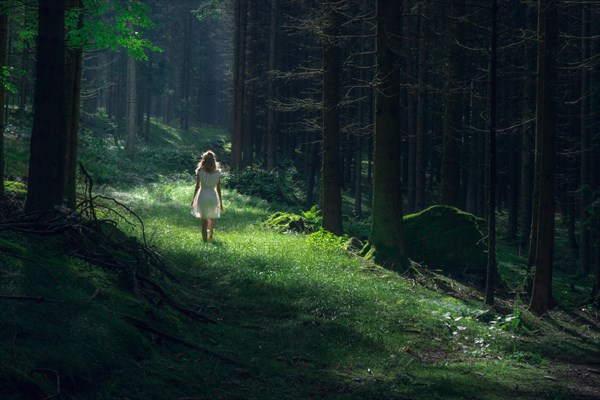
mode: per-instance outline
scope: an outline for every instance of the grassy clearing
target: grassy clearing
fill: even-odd
[[[279,207],[224,187],[224,213],[217,226],[214,244],[201,244],[199,221],[189,214],[194,182],[192,171],[198,151],[220,141],[215,133],[187,135],[156,123],[156,143],[140,149],[135,169],[123,177],[128,165],[119,146],[105,148],[111,137],[90,137],[83,153],[100,191],[125,203],[144,219],[148,239],[161,252],[180,281],[168,287],[184,304],[219,322],[215,325],[198,323],[177,315],[163,306],[145,303],[119,285],[119,277],[61,255],[61,238],[54,242],[2,232],[2,252],[14,255],[2,256],[0,293],[61,299],[61,303],[0,301],[0,318],[5,326],[0,333],[0,392],[14,394],[11,398],[42,398],[56,391],[56,374],[60,376],[64,398],[105,399],[109,398],[304,399],[313,398],[344,399],[593,399],[598,393],[591,376],[589,383],[580,378],[599,360],[600,334],[587,313],[557,311],[540,320],[508,302],[511,311],[502,315],[486,312],[477,294],[461,297],[440,287],[441,281],[430,281],[433,291],[420,284],[420,277],[401,276],[352,255],[325,241],[307,240],[303,235],[283,234],[261,228],[259,223]],[[119,317],[119,312],[137,317],[164,331],[235,361],[234,365],[138,330]],[[508,281],[518,283],[522,259],[508,244],[500,250],[501,265]],[[446,281],[449,286],[459,287],[458,282]],[[168,142],[172,148],[160,150]]]

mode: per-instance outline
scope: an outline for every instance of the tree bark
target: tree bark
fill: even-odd
[[[460,128],[458,120],[459,108],[459,81],[460,59],[461,55],[458,41],[460,40],[461,10],[459,0],[450,0],[449,41],[448,71],[445,92],[444,132],[442,164],[441,175],[442,204],[459,207],[460,179]]]
[[[332,1],[325,1],[322,5],[325,19],[323,33],[323,150],[322,173],[322,196],[323,228],[337,235],[341,235],[343,231],[341,205],[340,141],[339,102],[340,90],[339,77],[341,70],[340,49],[338,35],[338,13]]]
[[[268,85],[267,92],[268,99],[267,112],[267,138],[266,142],[267,162],[268,171],[274,169],[276,164],[276,140],[277,136],[276,113],[273,106],[275,99],[275,84],[273,76],[269,74],[267,85]],[[277,67],[276,61],[277,53],[277,35],[279,30],[278,21],[278,4],[279,0],[271,0],[270,21],[269,41],[268,52],[269,56],[268,61],[268,71],[275,71]]]
[[[68,48],[66,54],[68,91],[67,96],[67,148],[65,161],[66,163],[65,169],[66,175],[65,179],[66,185],[66,203],[69,208],[74,209],[76,205],[76,180],[78,149],[78,137],[80,121],[81,93],[81,87],[83,64],[83,52],[81,48]],[[82,5],[80,0],[70,0],[69,8],[81,8]],[[78,29],[83,28],[83,14],[79,11],[78,22]]]
[[[416,126],[416,137],[415,184],[415,212],[424,209],[425,201],[426,169],[427,164],[426,149],[427,125],[426,121],[427,115],[426,111],[427,97],[427,92],[426,88],[427,76],[428,40],[428,34],[427,23],[422,15],[420,21],[418,76],[418,81],[417,88],[418,92]],[[421,5],[421,14],[425,15],[425,5]]]
[[[496,179],[497,175],[496,168],[496,142],[497,120],[497,24],[498,10],[497,0],[492,0],[491,9],[491,15],[492,19],[491,28],[491,51],[489,81],[490,83],[490,119],[489,142],[489,165],[488,170],[489,192],[488,233],[488,248],[487,271],[485,304],[490,305],[494,305],[494,293],[496,285],[497,266],[496,257]]]
[[[527,248],[530,239],[532,220],[532,212],[534,157],[534,126],[531,121],[532,115],[531,107],[533,75],[534,75],[533,66],[531,60],[535,58],[532,52],[532,46],[526,43],[523,58],[525,60],[524,69],[522,91],[522,118],[521,141],[521,208],[521,237],[522,245]],[[532,29],[533,7],[528,7],[526,14],[526,24],[529,29]]]
[[[127,71],[126,80],[127,84],[126,121],[126,134],[127,138],[126,143],[126,152],[127,156],[130,160],[134,160],[135,152],[136,128],[136,112],[137,108],[136,87],[136,60],[131,56],[127,56]]]
[[[394,269],[405,270],[409,264],[404,248],[402,202],[401,161],[398,156],[400,152],[401,140],[399,114],[399,92],[400,74],[399,69],[400,57],[399,53],[400,45],[402,16],[399,2],[395,0],[376,0],[377,41],[376,56],[376,82],[374,155],[373,188],[373,209],[370,239],[370,244],[375,247],[377,260]]]
[[[34,103],[35,110],[31,135],[28,186],[25,208],[27,212],[51,209],[62,204],[65,187],[65,181],[66,123],[66,96],[65,35],[64,18],[65,0],[39,0],[39,7],[36,66],[36,77]]]
[[[557,25],[557,16],[558,0],[538,0],[538,63],[537,86],[536,133],[536,183],[540,189],[533,191],[539,195],[534,200],[534,207],[538,209],[537,234],[537,241],[530,244],[536,246],[535,259],[535,271],[530,309],[537,314],[543,314],[547,312],[552,303],[552,279],[554,240],[555,204],[555,179],[554,175],[555,161],[556,125],[555,119],[556,105],[555,93],[556,77]]]
[[[247,0],[234,0],[234,64],[233,68],[234,74],[233,78],[234,84],[233,113],[232,154],[231,153],[232,169],[239,170],[242,164],[242,146],[244,123],[245,82],[246,46],[246,42]]]
[[[4,145],[4,132],[6,123],[5,118],[5,109],[6,91],[4,85],[0,83],[0,200],[4,197],[5,192],[4,183],[5,159],[4,152],[5,154]],[[8,15],[4,12],[0,17],[0,68],[4,68],[7,64],[8,34]]]
[[[590,116],[590,102],[591,74],[589,68],[585,65],[589,62],[590,52],[590,10],[588,6],[584,4],[582,6],[582,35],[581,44],[582,48],[581,95],[580,123],[581,137],[581,156],[580,179],[580,186],[582,190],[580,206],[580,222],[584,222],[588,217],[587,209],[589,202],[589,190],[591,171],[591,159],[590,155],[591,147]],[[590,231],[582,224],[580,230],[580,241],[579,254],[581,266],[581,274],[585,276],[589,274],[590,270],[590,257],[591,253],[590,240]]]

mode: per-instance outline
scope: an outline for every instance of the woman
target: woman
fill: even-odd
[[[192,205],[192,214],[201,219],[202,231],[202,238],[204,242],[212,241],[214,226],[214,219],[220,218],[220,214],[223,208],[222,204],[220,180],[221,172],[215,157],[215,153],[209,150],[203,154],[200,162],[199,162],[195,171],[196,175],[196,183]]]

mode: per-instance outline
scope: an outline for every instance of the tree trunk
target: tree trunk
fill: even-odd
[[[491,47],[490,70],[490,120],[489,143],[489,165],[488,170],[489,192],[488,233],[488,248],[487,271],[485,304],[489,305],[494,305],[494,294],[496,283],[497,268],[496,253],[496,179],[497,175],[496,170],[496,142],[497,120],[497,34],[497,17],[498,9],[497,0],[492,0],[491,11],[492,22],[491,25]]]
[[[233,170],[239,170],[242,165],[242,153],[244,121],[245,83],[246,34],[247,8],[247,0],[234,0],[234,17],[235,21],[234,34],[234,74],[233,78],[234,84],[233,113],[233,121],[232,144],[231,159]]]
[[[66,174],[65,180],[66,184],[66,203],[67,207],[74,209],[76,205],[76,185],[78,146],[78,137],[80,121],[81,93],[81,87],[83,64],[83,52],[81,48],[71,48],[67,50],[67,81],[68,85],[67,90],[67,145],[65,170]],[[80,9],[82,6],[80,0],[69,0],[68,9]],[[78,19],[78,29],[81,29],[83,25],[83,15],[79,10]]]
[[[588,6],[584,4],[582,6],[582,37],[581,41],[582,49],[581,94],[580,127],[581,133],[581,156],[580,179],[580,186],[582,189],[580,208],[580,221],[583,222],[588,218],[588,214],[586,210],[590,200],[589,195],[589,190],[591,170],[590,154],[591,146],[590,117],[590,102],[591,74],[589,69],[585,64],[589,62],[590,52],[590,10]],[[590,270],[590,231],[582,224],[580,230],[580,243],[579,254],[581,266],[581,274],[585,276],[589,274]]]
[[[184,26],[182,63],[181,68],[181,81],[180,104],[179,110],[180,116],[180,128],[187,132],[190,127],[190,99],[191,77],[192,39],[192,22],[195,17],[192,13],[186,10]]]
[[[450,0],[450,13],[449,28],[450,38],[446,85],[445,90],[444,133],[441,179],[442,201],[443,204],[459,207],[460,195],[460,130],[458,114],[459,114],[459,81],[460,59],[461,55],[458,41],[460,40],[460,13],[461,8],[459,0]]]
[[[376,106],[374,147],[373,208],[370,243],[376,250],[376,259],[394,269],[402,270],[408,268],[408,260],[404,248],[402,205],[401,161],[398,156],[401,144],[399,113],[399,92],[400,74],[399,69],[400,57],[398,53],[400,46],[402,16],[399,2],[395,0],[376,0],[376,11],[377,31],[376,66]]]
[[[426,120],[427,89],[426,91],[427,73],[428,43],[428,33],[427,24],[423,16],[420,19],[418,75],[418,81],[417,88],[418,92],[416,126],[416,142],[415,149],[416,153],[415,168],[415,211],[423,210],[425,203],[426,168],[427,162],[425,147],[426,145],[427,127]],[[421,4],[421,15],[425,13],[425,6]]]
[[[531,107],[533,75],[534,75],[533,66],[531,61],[534,57],[531,45],[526,44],[524,48],[523,60],[525,60],[524,67],[521,108],[522,112],[521,145],[521,208],[521,238],[522,244],[526,249],[529,244],[532,222],[533,170],[534,172],[534,140],[533,123],[529,122],[532,117]],[[532,21],[533,17],[533,7],[528,7],[526,16],[527,22],[527,27],[531,29],[533,25]]]
[[[269,171],[276,167],[276,140],[277,136],[276,113],[273,107],[273,103],[275,100],[275,86],[273,77],[269,74],[267,93],[268,98],[267,113],[267,138],[266,142],[267,162],[267,167]],[[277,67],[276,63],[277,51],[277,35],[279,31],[278,22],[278,4],[279,0],[271,0],[270,24],[268,52],[269,56],[268,61],[268,71],[275,71]]]
[[[126,134],[127,138],[126,145],[126,152],[127,156],[130,160],[134,160],[135,151],[136,129],[136,111],[137,107],[136,88],[136,60],[131,56],[127,56],[127,75],[126,79],[127,83],[127,89],[126,118]]]
[[[4,183],[5,160],[4,151],[4,132],[6,123],[5,118],[5,109],[6,91],[4,85],[0,83],[0,200],[4,197],[5,192]],[[8,15],[4,13],[0,15],[0,69],[7,65],[8,33]]]
[[[42,210],[47,210],[62,204],[65,187],[65,180],[66,124],[65,92],[66,88],[65,43],[65,31],[64,22],[65,0],[39,0],[39,7],[36,66],[36,77],[34,103],[35,112],[33,122],[30,146],[28,189],[25,207],[27,212]]]
[[[557,16],[558,0],[538,0],[538,63],[537,86],[536,133],[536,183],[540,189],[533,191],[539,195],[534,200],[534,207],[538,209],[537,234],[537,241],[530,244],[536,246],[535,261],[535,272],[530,309],[537,314],[546,313],[551,305],[552,297],[552,275],[554,242],[555,202],[555,179],[554,175],[555,161],[556,125],[555,119],[556,107],[555,101],[557,34]]]
[[[407,142],[408,146],[407,151],[408,155],[406,172],[407,172],[406,186],[405,190],[407,199],[407,213],[411,215],[415,210],[416,192],[415,188],[416,184],[416,136],[415,95],[414,81],[413,48],[412,50],[413,37],[411,29],[413,18],[410,17],[412,0],[403,0],[403,36],[404,62],[406,113]]]
[[[254,161],[254,152],[258,128],[257,125],[257,106],[258,79],[257,75],[259,60],[259,47],[258,26],[259,22],[258,3],[254,1],[249,4],[249,15],[248,28],[250,37],[248,39],[248,56],[246,82],[251,82],[250,84],[246,83],[245,96],[245,110],[243,135],[241,145],[242,149],[242,167],[252,165]]]
[[[340,142],[339,101],[340,92],[339,77],[341,70],[340,49],[337,29],[338,25],[338,12],[331,1],[327,1],[322,4],[325,21],[323,32],[323,143],[322,180],[322,196],[323,228],[337,235],[341,235],[343,231],[341,205]]]

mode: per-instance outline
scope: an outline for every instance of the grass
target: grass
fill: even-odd
[[[46,239],[1,231],[0,293],[61,299],[61,303],[0,301],[0,317],[4,327],[0,333],[0,391],[14,398],[42,398],[55,394],[59,375],[63,398],[107,399],[142,398],[171,399],[383,399],[593,399],[598,385],[569,375],[569,370],[587,371],[599,362],[600,336],[596,322],[584,320],[592,315],[573,309],[558,311],[541,320],[510,302],[511,312],[500,314],[487,311],[477,296],[458,297],[458,291],[430,290],[442,281],[428,281],[412,275],[401,276],[341,250],[337,245],[308,239],[303,235],[283,234],[260,227],[260,222],[279,209],[276,205],[235,192],[235,188],[224,187],[224,214],[217,224],[214,244],[201,243],[199,221],[189,214],[195,179],[190,173],[196,161],[163,162],[157,146],[172,145],[164,154],[177,161],[217,142],[215,132],[197,137],[154,123],[156,142],[139,151],[138,164],[128,177],[111,181],[112,168],[105,161],[114,161],[122,171],[129,167],[117,145],[108,149],[92,135],[82,154],[101,191],[124,202],[143,218],[149,241],[159,250],[180,282],[167,286],[182,302],[219,323],[201,324],[182,317],[162,305],[146,303],[119,285],[119,277],[63,255],[64,238]],[[137,330],[119,316],[124,313],[147,321],[153,326],[231,359],[235,365]],[[519,282],[522,258],[506,243],[500,247],[501,268],[510,284]],[[131,235],[140,233],[123,226]],[[448,281],[448,285],[459,287],[460,283]]]

